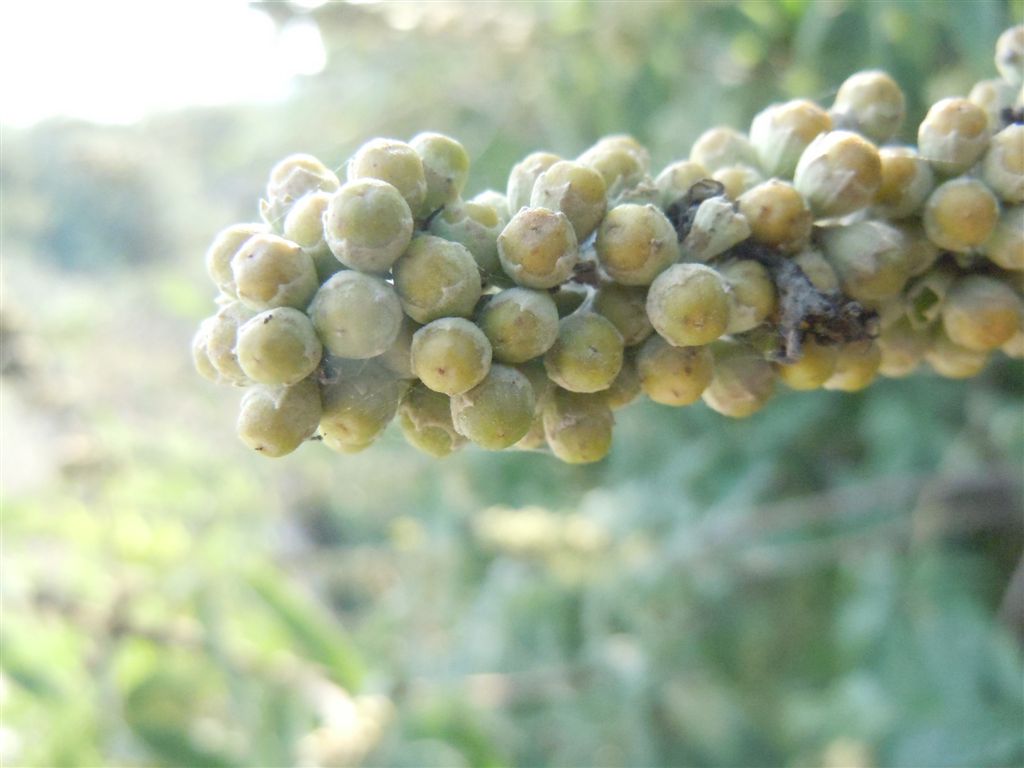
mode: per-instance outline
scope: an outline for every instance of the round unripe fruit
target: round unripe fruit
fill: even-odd
[[[214,383],[222,383],[222,378],[210,359],[208,349],[208,340],[210,328],[215,318],[206,318],[201,323],[192,340],[191,348],[193,363],[196,370],[202,377]]]
[[[881,350],[872,339],[848,343],[839,349],[834,372],[823,385],[825,389],[852,392],[863,390],[874,381],[882,358]]]
[[[347,171],[347,180],[352,181],[364,178],[378,179],[388,183],[397,189],[408,205],[413,215],[417,217],[430,212],[423,210],[426,197],[427,185],[423,163],[415,149],[406,143],[392,139],[378,138],[370,141],[361,146],[349,161]]]
[[[647,313],[656,331],[674,346],[697,346],[709,343],[725,333],[729,322],[729,306],[724,281],[715,270],[701,264],[677,264],[664,271],[651,285],[647,300]]]
[[[598,394],[585,394],[556,390],[544,409],[543,422],[546,440],[554,455],[564,462],[575,464],[592,463],[600,460],[608,454],[611,444],[614,419],[605,396]]]
[[[730,289],[728,293],[729,307],[729,322],[727,332],[733,334],[749,331],[761,324],[775,311],[777,302],[776,288],[766,267],[757,261],[746,259],[728,261],[719,265],[720,273],[727,283]]]
[[[941,254],[941,249],[929,239],[919,219],[913,218],[896,222],[892,222],[892,226],[900,233],[904,241],[903,253],[907,271],[913,278],[929,271],[935,264]]]
[[[739,209],[749,223],[752,237],[759,242],[790,252],[798,251],[808,242],[813,224],[813,217],[803,198],[792,185],[776,178],[762,183],[743,193],[737,200]]]
[[[944,378],[959,379],[972,378],[980,374],[988,361],[989,353],[984,351],[969,350],[951,341],[941,330],[932,339],[930,345],[925,353],[925,359],[935,372]]]
[[[408,205],[397,189],[389,183],[373,178],[362,178],[347,182],[332,198],[324,216],[324,233],[329,248],[339,261],[349,267],[360,271],[374,273],[386,272],[408,247],[411,240],[414,226],[413,217]]]
[[[905,317],[889,325],[884,326],[876,342],[881,354],[879,373],[889,378],[900,378],[910,375],[918,368],[930,344],[928,333],[923,330],[915,329]]]
[[[946,98],[937,102],[931,107],[918,129],[918,150],[922,157],[926,158],[938,173],[950,176],[962,173],[970,168],[981,157],[989,139],[988,120],[984,111],[972,102],[961,98]]]
[[[308,154],[294,154],[283,159],[276,164],[271,171],[266,191],[267,199],[261,200],[260,209],[261,217],[276,231],[280,232],[286,216],[294,204],[307,194],[320,190],[332,192],[340,188],[337,176],[318,159]]]
[[[834,293],[840,291],[840,282],[836,271],[821,252],[813,248],[809,248],[794,256],[792,260],[801,270],[817,290],[826,293]]]
[[[414,334],[411,347],[411,364],[414,372],[429,389],[449,395],[461,394],[480,383],[486,375],[491,365],[492,353],[491,345],[482,331],[472,323],[462,318],[442,318],[425,325]]]
[[[986,184],[1006,203],[1017,204],[1024,202],[1024,124],[1011,124],[992,137],[988,150],[982,162],[982,177]]]
[[[471,253],[463,245],[430,235],[417,235],[405,253],[394,265],[394,285],[404,311],[414,320],[420,323],[427,323],[438,318],[451,316],[470,317],[482,291],[479,269]]]
[[[306,307],[319,285],[315,267],[310,256],[295,243],[273,235],[259,234],[248,239],[232,258],[231,267],[238,298],[247,306],[257,311],[288,305],[302,310]]]
[[[488,282],[508,282],[499,261],[497,239],[506,223],[504,219],[494,207],[480,203],[457,201],[445,207],[438,215],[432,218],[429,229],[431,233],[447,240],[460,243],[468,249]]]
[[[929,239],[942,248],[961,253],[968,252],[983,245],[990,238],[999,218],[999,205],[994,195],[982,182],[971,178],[957,178],[939,185],[926,202],[922,218],[923,224]]]
[[[714,172],[726,166],[743,165],[754,167],[758,166],[758,155],[747,136],[731,127],[719,126],[710,129],[701,134],[692,146],[689,159],[709,171]]]
[[[237,422],[237,433],[242,442],[254,450],[270,457],[280,457],[292,452],[315,432],[321,416],[321,405],[319,387],[312,380],[306,379],[290,387],[271,388],[259,386],[247,389],[242,399]]]
[[[783,103],[771,105],[756,116],[752,122],[750,130],[750,141],[757,154],[761,167],[770,175],[788,179],[792,178],[801,154],[815,137],[832,129],[832,120],[828,113],[816,104],[806,99],[798,99]]]
[[[490,371],[480,384],[466,392],[451,398],[451,409],[453,424],[459,433],[481,447],[491,450],[501,450],[514,444],[526,435],[532,424],[535,406],[535,399],[533,387],[525,375],[514,368],[502,365],[492,365]]]
[[[988,351],[996,349],[1010,339],[1020,329],[1024,305],[1013,289],[997,278],[981,275],[967,275],[958,279],[947,292],[942,308],[943,327],[947,336],[953,343],[973,351]]]
[[[342,271],[333,276],[319,289],[309,307],[309,314],[319,337],[325,348],[332,354],[342,358],[364,359],[383,354],[394,343],[402,324],[402,307],[393,289],[380,278],[354,271]]]
[[[502,227],[508,222],[511,217],[508,200],[505,194],[493,189],[488,189],[475,195],[469,202],[482,206],[492,208],[498,216]]]
[[[801,156],[794,174],[794,186],[805,199],[816,218],[830,218],[842,216],[858,210],[871,203],[881,183],[881,163],[877,148],[858,134],[847,131],[836,130],[820,135],[814,139]]]
[[[599,226],[595,247],[598,259],[604,269],[613,280],[624,285],[648,285],[661,272],[679,259],[679,250],[675,228],[662,212],[653,205],[622,204],[610,209]]]
[[[1003,114],[1005,109],[1013,107],[1015,99],[1021,90],[1000,78],[977,81],[968,95],[968,100],[977,105],[986,113],[989,131],[993,133],[999,130],[1003,125]]]
[[[712,173],[712,179],[722,184],[725,196],[732,200],[736,200],[745,192],[755,187],[764,181],[762,173],[752,166],[740,164],[721,167]]]
[[[544,364],[549,377],[562,388],[574,392],[590,393],[607,389],[618,374],[623,363],[624,349],[622,336],[611,322],[604,317],[593,312],[579,312],[560,320],[557,340],[544,356]]]
[[[985,252],[988,259],[1004,269],[1020,271],[1024,269],[1024,205],[1005,207],[993,232],[985,246]]]
[[[535,404],[534,414],[529,432],[513,446],[519,450],[538,450],[546,447],[543,425],[543,410],[556,388],[554,384],[548,377],[542,362],[535,360],[523,365],[517,366],[518,370],[526,376],[534,390]]]
[[[214,284],[225,295],[236,299],[237,294],[231,267],[232,259],[241,247],[253,236],[267,232],[266,224],[246,223],[233,225],[218,233],[206,252],[205,261],[207,272]]]
[[[426,188],[423,210],[428,213],[436,210],[458,199],[467,181],[470,164],[469,155],[461,143],[446,135],[430,132],[423,132],[411,139],[410,145],[419,156],[423,166]]]
[[[601,175],[609,192],[635,186],[643,180],[650,166],[650,157],[648,151],[632,137],[625,135],[615,135],[602,138],[579,157],[578,162],[591,168]]]
[[[506,198],[510,216],[514,216],[521,208],[529,206],[533,188],[537,179],[543,172],[562,159],[558,156],[547,152],[536,152],[529,155],[512,168],[509,174]]]
[[[893,219],[900,219],[917,214],[935,186],[935,177],[930,164],[911,147],[884,147],[879,150],[881,165],[881,183],[874,200],[875,210],[879,215]]]
[[[205,348],[207,358],[222,380],[237,386],[244,386],[250,383],[249,378],[241,368],[236,352],[238,329],[254,315],[253,311],[240,302],[236,301],[222,306],[215,316],[203,322],[206,329]]]
[[[623,338],[623,342],[626,347],[634,346],[641,343],[653,333],[653,328],[646,312],[647,288],[626,286],[612,283],[601,286],[594,295],[592,308],[596,312],[611,321]]]
[[[665,168],[655,179],[655,183],[661,194],[662,207],[666,209],[677,201],[687,196],[693,186],[698,182],[704,179],[710,178],[710,173],[700,164],[690,160],[686,160],[673,163]]]
[[[836,127],[856,131],[878,144],[888,141],[899,129],[905,114],[905,97],[899,86],[890,75],[880,70],[857,72],[848,78],[839,88],[832,109],[833,117]]]
[[[289,386],[304,379],[316,370],[322,355],[322,347],[311,321],[303,312],[289,307],[282,307],[261,313],[250,319],[238,329],[236,353],[241,370],[251,379],[259,383],[274,386]]]
[[[547,293],[519,287],[514,287],[503,291],[490,298],[480,312],[478,319],[479,326],[491,344],[495,359],[505,363],[521,363],[544,354],[554,343],[558,335],[559,321],[558,312],[553,299]]]
[[[302,247],[312,258],[319,282],[321,283],[340,270],[344,267],[331,251],[326,242],[324,231],[324,215],[334,194],[321,190],[308,193],[294,204],[285,219],[283,230],[285,237]]]
[[[806,339],[803,345],[801,356],[798,360],[790,363],[779,363],[777,369],[779,378],[792,389],[799,390],[811,390],[821,387],[832,375],[836,368],[839,353],[836,347],[823,345],[812,339]]]
[[[465,442],[465,438],[456,432],[451,417],[451,409],[449,397],[422,387],[415,387],[408,392],[400,406],[398,412],[399,425],[407,442],[414,447],[435,458],[441,458],[448,455],[462,446]]]
[[[500,261],[505,273],[520,285],[532,288],[554,288],[568,279],[579,258],[577,239],[570,221],[563,213],[542,208],[525,208],[516,213],[502,231],[497,241]]]
[[[702,394],[703,401],[714,411],[732,418],[746,418],[761,409],[774,393],[775,372],[772,365],[752,349],[740,343],[724,341],[712,345],[713,371],[711,381]]]
[[[558,161],[538,176],[531,194],[530,205],[564,213],[572,225],[577,241],[582,242],[596,229],[604,216],[607,208],[606,188],[604,180],[598,172],[580,163],[571,161]]]
[[[860,302],[871,304],[895,296],[901,291],[909,277],[905,253],[905,242],[900,232],[891,226],[876,220],[864,220],[853,224],[828,227],[821,230],[821,239],[827,258],[839,277],[843,292]]]
[[[394,417],[400,400],[400,387],[398,381],[372,362],[354,364],[350,362],[340,362],[333,373],[331,381],[322,387],[322,414],[319,424],[319,431],[325,445],[334,450],[344,453],[355,453],[368,447],[385,429]]]
[[[700,203],[694,216],[690,229],[681,245],[681,251],[685,261],[706,262],[746,239],[751,235],[750,225],[745,216],[736,210],[734,204],[724,196],[716,196],[704,200]]]
[[[638,351],[636,363],[642,391],[654,402],[671,406],[681,406],[690,404],[698,400],[711,381],[713,369],[713,359],[709,347],[677,347],[669,344],[659,336],[655,335],[648,339]]]
[[[995,65],[1003,79],[1012,85],[1020,87],[1024,81],[1024,23],[1005,30],[998,38],[995,49]]]
[[[639,375],[636,368],[635,361],[631,358],[627,357],[624,361],[619,373],[608,389],[604,391],[608,407],[614,411],[622,408],[634,401],[641,393],[641,387]]]
[[[380,365],[400,379],[413,379],[418,378],[412,369],[411,360],[411,348],[413,335],[421,326],[403,314],[400,329],[394,341],[387,350],[375,359]]]

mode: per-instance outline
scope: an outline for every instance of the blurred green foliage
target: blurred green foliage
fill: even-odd
[[[574,155],[603,133],[628,131],[650,144],[657,165],[683,156],[700,131],[722,121],[742,127],[769,101],[800,95],[827,101],[847,74],[867,66],[888,68],[908,91],[907,141],[929,102],[991,75],[991,48],[998,33],[1024,11],[1019,2],[754,2],[326,4],[311,12],[329,49],[328,67],[281,105],[192,110],[120,128],[58,121],[5,134],[0,170],[4,180],[3,387],[3,619],[0,625],[0,761],[11,765],[282,766],[286,765],[491,766],[999,766],[1024,764],[1022,665],[1019,641],[997,616],[1024,541],[1022,365],[1002,361],[970,383],[920,377],[880,383],[864,394],[783,394],[750,421],[730,422],[704,409],[636,405],[620,416],[612,456],[597,466],[571,468],[541,455],[465,451],[439,463],[415,453],[392,431],[368,452],[343,458],[311,445],[276,463],[245,452],[232,433],[237,393],[210,387],[191,371],[187,339],[212,304],[200,254],[215,231],[232,220],[252,220],[266,171],[284,153],[307,150],[339,165],[365,138],[442,129],[463,139],[475,160],[470,189],[502,188],[510,164],[537,147]],[[306,13],[283,3],[259,6],[282,24]]]

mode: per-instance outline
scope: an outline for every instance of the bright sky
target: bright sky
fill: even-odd
[[[70,116],[100,122],[128,123],[152,112],[194,105],[274,101],[286,95],[293,76],[319,73],[325,63],[324,47],[315,23],[301,19],[278,29],[268,15],[240,0],[0,0],[0,123],[26,126],[52,116]],[[294,7],[314,7],[325,0],[293,0]]]

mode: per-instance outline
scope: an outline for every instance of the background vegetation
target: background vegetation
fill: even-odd
[[[570,467],[541,455],[464,451],[439,463],[416,453],[393,431],[363,455],[339,456],[313,445],[275,463],[247,452],[232,434],[238,392],[212,387],[191,371],[188,341],[213,298],[201,264],[205,245],[225,223],[253,219],[266,172],[285,153],[307,150],[339,166],[364,139],[436,129],[459,136],[475,158],[470,189],[501,188],[511,163],[540,147],[573,156],[605,132],[630,132],[651,146],[656,167],[682,156],[702,129],[723,121],[742,128],[769,101],[807,95],[827,103],[845,75],[867,66],[888,68],[909,94],[908,141],[929,102],[992,76],[991,50],[998,33],[1024,12],[1020,2],[782,2],[344,4],[259,6],[279,24],[316,23],[329,53],[323,73],[299,80],[285,103],[165,112],[122,127],[56,119],[3,135],[2,387],[3,618],[0,627],[0,762],[36,766],[820,766],[1003,766],[1024,764],[1021,639],[999,608],[1024,543],[1022,365],[998,360],[977,380],[953,383],[926,373],[859,393],[781,393],[759,416],[737,424],[697,406],[677,410],[641,403],[619,416],[612,456],[594,467]]]

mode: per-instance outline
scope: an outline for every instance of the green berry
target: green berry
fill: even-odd
[[[810,239],[813,217],[800,193],[789,183],[774,178],[748,190],[737,198],[737,207],[749,223],[752,239],[785,252],[796,252],[803,248]]]
[[[364,449],[377,439],[397,413],[402,388],[396,379],[372,361],[360,362],[332,360],[329,372],[329,380],[322,388],[322,414],[319,424],[319,432],[326,446],[341,453],[355,453]]]
[[[729,324],[726,331],[732,334],[745,332],[751,330],[759,325],[775,312],[777,303],[776,288],[767,269],[759,262],[747,259],[731,259],[718,265],[719,272],[729,286],[728,298],[729,302]]]
[[[332,198],[324,215],[323,224],[327,243],[331,251],[339,261],[349,267],[364,272],[385,273],[405,251],[411,242],[414,224],[410,208],[397,188],[386,182],[373,178],[360,178],[346,183]]]
[[[722,341],[711,346],[714,361],[712,379],[702,394],[705,404],[720,414],[733,418],[746,418],[761,409],[774,393],[775,373],[771,364],[751,348],[739,343]]]
[[[996,349],[1009,340],[1020,329],[1024,312],[1024,303],[1011,287],[997,278],[983,275],[965,275],[957,280],[948,291],[942,306],[942,322],[946,335],[954,344],[973,351],[986,352]]]
[[[491,297],[479,313],[478,323],[493,348],[495,360],[505,363],[521,363],[544,354],[554,343],[558,335],[559,323],[558,312],[554,301],[548,293],[514,286]]]
[[[899,230],[882,222],[873,220],[864,220],[850,224],[822,228],[820,234],[826,256],[839,277],[843,292],[860,302],[870,304],[892,297],[900,292],[910,276],[905,251],[906,244]]]
[[[980,158],[986,147],[989,137],[988,117],[982,109],[967,99],[957,98],[946,98],[935,103],[929,110],[918,129],[918,152],[930,162],[937,173],[950,176],[965,172]]]
[[[533,388],[535,403],[534,414],[529,431],[513,447],[519,450],[540,450],[546,447],[543,424],[543,412],[546,405],[556,388],[554,384],[548,377],[546,370],[540,361],[535,360],[515,367],[529,380]]]
[[[306,195],[294,204],[285,219],[283,229],[285,238],[294,242],[310,255],[313,261],[320,284],[344,267],[330,250],[324,235],[324,215],[334,194],[323,191],[315,191]]]
[[[320,390],[314,381],[307,379],[292,386],[274,388],[258,386],[248,388],[242,399],[237,424],[238,437],[249,447],[269,457],[280,457],[292,452],[304,441],[315,433],[321,414]]]
[[[579,156],[578,162],[591,168],[601,175],[609,192],[634,187],[644,179],[650,166],[650,156],[647,150],[633,138],[627,135],[614,135],[603,138]]]
[[[761,166],[767,173],[778,178],[791,179],[801,155],[808,145],[819,135],[832,129],[832,120],[828,113],[817,105],[807,99],[798,99],[783,103],[771,105],[753,118],[750,130],[750,141],[756,152]]]
[[[583,394],[557,389],[544,408],[543,421],[546,440],[552,452],[562,461],[573,464],[592,463],[603,459],[610,451],[614,419],[606,397],[602,394]]]
[[[541,208],[524,208],[513,216],[498,238],[498,249],[500,261],[505,273],[518,284],[531,288],[552,288],[559,285],[569,278],[579,258],[577,239],[570,221],[563,213]]]
[[[823,385],[824,389],[850,392],[861,391],[870,385],[876,377],[882,358],[881,350],[873,340],[863,340],[846,344],[839,348],[834,371]]]
[[[720,255],[737,244],[747,239],[751,233],[750,225],[745,216],[737,210],[733,202],[723,196],[715,196],[701,202],[694,216],[690,229],[681,245],[682,258],[687,261],[706,262]]]
[[[410,141],[410,145],[420,157],[423,167],[426,184],[426,193],[423,207],[426,212],[432,212],[458,199],[467,181],[471,159],[463,145],[453,138],[439,133],[425,132],[417,135]]]
[[[801,156],[794,174],[794,186],[807,202],[816,218],[831,218],[847,215],[867,206],[872,202],[881,183],[881,162],[877,148],[858,134],[847,131],[835,130],[820,135],[811,142]]]
[[[449,317],[432,321],[414,333],[411,348],[412,370],[429,389],[449,395],[461,394],[480,383],[486,375],[491,365],[492,355],[491,345],[484,333],[475,325],[466,319]]]
[[[889,378],[902,378],[911,374],[918,368],[930,343],[929,337],[926,331],[914,328],[905,316],[891,324],[884,326],[877,340],[877,345],[881,354],[879,373]]]
[[[840,289],[840,282],[836,271],[821,252],[813,248],[809,248],[792,257],[792,261],[797,265],[818,291],[825,293],[837,293]]]
[[[417,378],[411,367],[411,348],[413,335],[421,326],[403,314],[399,331],[394,341],[387,350],[375,359],[379,363],[387,370],[400,379],[413,379]]]
[[[938,186],[927,200],[922,217],[925,232],[932,241],[941,248],[960,253],[966,253],[982,246],[990,237],[999,219],[999,202],[984,183],[973,178],[961,177],[946,182]]]
[[[747,136],[731,127],[719,126],[706,131],[693,143],[689,159],[712,173],[727,166],[742,165],[753,167],[758,166],[758,155]]]
[[[578,242],[582,242],[594,232],[604,216],[607,208],[606,186],[603,178],[598,172],[581,163],[570,161],[559,161],[540,174],[534,184],[529,206],[563,212],[570,222]]]
[[[982,162],[982,179],[999,197],[1004,203],[1013,204],[1024,203],[1024,125],[1016,123],[1008,126],[994,135]]]
[[[508,180],[507,195],[507,203],[510,216],[515,216],[521,208],[530,206],[532,191],[537,178],[550,167],[561,160],[559,156],[546,152],[536,152],[529,155],[511,169]]]
[[[622,408],[634,401],[641,393],[641,382],[633,356],[627,356],[624,361],[619,373],[613,381],[610,387],[604,392],[608,406],[614,411]]]
[[[450,400],[448,396],[423,387],[413,387],[404,398],[398,410],[398,422],[406,441],[415,448],[435,458],[443,458],[459,448],[466,442],[465,438],[456,431],[452,421]]]
[[[1024,205],[1005,207],[985,247],[986,257],[1001,268],[1009,270],[1024,271]]]
[[[511,217],[511,213],[509,209],[509,201],[505,194],[492,189],[488,189],[475,195],[469,202],[494,209],[500,220],[502,229],[506,223],[507,224]]]
[[[1008,83],[1019,88],[1024,82],[1024,24],[1019,24],[1004,31],[997,40],[995,51],[995,65],[1002,78]]]
[[[392,287],[379,278],[354,271],[342,271],[333,276],[321,286],[309,307],[309,314],[324,347],[332,354],[342,358],[363,359],[383,354],[394,343],[402,324],[402,307]]]
[[[320,361],[323,349],[312,323],[306,314],[290,307],[281,307],[258,314],[239,327],[235,352],[242,371],[252,380],[262,384],[274,386],[289,386],[297,383],[315,371]]]
[[[715,270],[700,264],[676,264],[664,272],[652,283],[647,300],[647,312],[656,331],[670,343],[676,346],[697,346],[709,343],[725,333],[729,322],[729,306],[724,280]]]
[[[991,133],[998,131],[1003,125],[1003,114],[1005,109],[1012,108],[1020,90],[1014,87],[1001,78],[995,78],[979,81],[974,85],[968,95],[968,100],[980,107],[985,112],[988,122],[988,128]]]
[[[604,317],[593,312],[578,312],[559,321],[558,338],[545,355],[544,364],[549,377],[562,388],[574,392],[590,393],[607,389],[618,375],[623,362],[624,348],[622,336],[611,322]]]
[[[514,444],[526,435],[532,423],[535,405],[534,390],[526,376],[514,368],[502,365],[492,365],[486,377],[478,385],[466,392],[452,397],[451,402],[452,419],[456,430],[472,442],[488,450],[501,450]]]
[[[405,253],[394,265],[394,284],[404,310],[413,320],[424,324],[436,319],[449,316],[470,317],[482,291],[480,274],[473,256],[465,246],[430,235],[417,235]]]
[[[649,285],[659,273],[678,260],[680,254],[675,228],[663,213],[653,205],[622,204],[610,209],[599,226],[595,246],[598,259],[605,271],[613,280],[624,285]]]
[[[626,286],[614,283],[608,283],[600,287],[594,295],[592,310],[611,321],[622,336],[624,345],[628,347],[640,344],[654,331],[646,312],[646,303],[647,291],[645,287]]]
[[[237,386],[246,386],[251,382],[240,366],[236,352],[238,329],[255,314],[240,302],[235,301],[222,306],[215,316],[203,322],[206,327],[205,347],[208,360],[216,370],[222,380]]]
[[[931,166],[927,160],[921,157],[915,149],[908,147],[884,147],[879,150],[881,169],[881,182],[874,199],[875,212],[883,217],[893,219],[903,219],[918,213],[935,187],[935,176]]]
[[[222,383],[222,378],[210,358],[208,348],[209,333],[215,318],[207,318],[201,324],[192,340],[191,351],[195,369],[204,378],[214,383]]]
[[[338,177],[318,159],[308,154],[293,154],[277,163],[271,171],[266,191],[266,199],[260,201],[260,215],[276,232],[281,232],[287,214],[295,203],[309,193],[321,190],[331,193],[339,188]]]
[[[488,283],[508,282],[499,261],[497,240],[506,223],[504,219],[494,207],[474,202],[456,201],[446,206],[442,211],[432,218],[429,229],[432,234],[447,240],[460,243],[469,250]]]
[[[238,298],[247,306],[258,311],[284,306],[305,309],[319,285],[315,266],[311,257],[296,244],[275,235],[259,234],[248,239],[232,258],[231,267]]]
[[[793,390],[810,390],[822,387],[835,371],[839,355],[838,347],[821,344],[812,339],[806,339],[803,345],[801,357],[794,362],[777,364],[778,377]]]
[[[760,184],[765,180],[763,174],[757,169],[752,166],[743,164],[736,164],[719,168],[712,173],[712,179],[722,184],[724,189],[724,195],[730,200],[738,200],[742,194]]]
[[[699,181],[710,178],[710,173],[700,164],[690,160],[685,160],[670,164],[655,178],[655,183],[661,194],[661,206],[666,209],[677,201],[687,196],[693,186]]]
[[[267,227],[263,224],[247,223],[233,225],[221,231],[216,237],[206,252],[205,261],[207,272],[214,284],[223,294],[232,298],[238,298],[231,266],[232,259],[238,251],[253,235],[266,233]]]
[[[699,399],[712,379],[713,359],[709,347],[674,347],[658,335],[649,338],[638,351],[636,365],[642,391],[654,402],[671,406],[682,406],[691,404]]]
[[[836,127],[859,132],[875,143],[883,143],[891,139],[899,130],[905,115],[905,97],[899,86],[891,76],[879,69],[854,73],[839,88],[832,109],[832,116]]]
[[[414,218],[430,213],[423,208],[427,193],[427,182],[423,163],[415,149],[408,144],[393,139],[379,138],[370,141],[361,146],[349,161],[347,169],[347,177],[348,181],[366,178],[378,179],[388,183],[397,189],[406,202]]]
[[[989,353],[984,351],[971,350],[957,344],[948,338],[945,333],[940,330],[932,338],[931,342],[924,355],[925,359],[934,371],[944,378],[957,379],[973,378],[982,372],[989,359]]]

